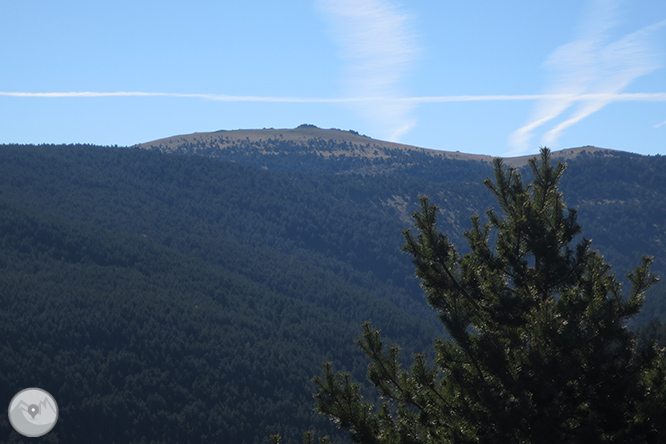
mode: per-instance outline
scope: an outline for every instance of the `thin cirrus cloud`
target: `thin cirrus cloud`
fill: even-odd
[[[538,100],[527,124],[512,133],[509,142],[514,150],[508,155],[517,155],[529,149],[533,133],[536,129],[561,116],[573,107],[570,114],[543,134],[541,138],[541,145],[554,145],[564,131],[613,102],[624,100],[661,100],[662,94],[624,94],[620,92],[636,79],[649,73],[660,67],[658,53],[653,47],[657,31],[666,26],[666,20],[650,25],[609,43],[609,36],[616,23],[617,3],[606,0],[596,0],[591,6],[589,13],[581,23],[581,30],[578,37],[571,42],[561,46],[551,53],[544,64],[551,76],[544,96],[550,96]]]
[[[355,100],[353,106],[365,120],[375,127],[377,133],[392,140],[396,140],[415,126],[416,122],[411,113],[415,103],[404,99],[403,81],[420,53],[415,36],[409,24],[409,17],[388,0],[316,0],[316,5],[330,26],[333,39],[340,48],[339,54],[346,64],[342,81],[346,94],[352,97],[362,97],[377,98],[373,100]]]

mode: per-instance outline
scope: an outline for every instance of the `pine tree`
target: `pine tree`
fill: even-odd
[[[562,163],[552,166],[549,149],[543,149],[539,163],[535,158],[529,162],[534,178],[531,184],[524,184],[518,171],[504,166],[500,158],[495,161],[495,178],[484,182],[498,200],[499,211],[488,210],[486,224],[477,216],[472,217],[472,228],[465,234],[471,251],[463,256],[436,227],[438,209],[424,197],[414,218],[417,234],[405,230],[405,251],[411,255],[428,302],[437,312],[451,339],[436,341],[434,363],[430,365],[423,354],[415,356],[410,372],[401,367],[398,347],[384,347],[379,332],[366,323],[358,343],[371,361],[367,376],[382,397],[381,406],[364,401],[359,385],[346,373],[334,373],[330,363],[324,364],[324,375],[313,380],[319,389],[316,409],[350,430],[353,441],[363,443],[638,443],[666,441],[666,364],[663,352],[654,346],[639,351],[625,322],[641,310],[644,291],[657,279],[651,275],[649,257],[627,277],[632,286],[627,296],[601,256],[581,234],[575,209],[566,209],[558,185],[566,166]]]

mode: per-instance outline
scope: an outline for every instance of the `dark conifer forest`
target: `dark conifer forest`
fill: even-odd
[[[384,342],[401,344],[403,357],[432,348],[434,339],[445,335],[434,311],[426,304],[409,257],[400,251],[421,195],[441,207],[440,224],[464,253],[463,233],[471,227],[470,215],[483,213],[495,205],[481,181],[492,174],[492,164],[476,160],[457,160],[395,149],[385,156],[352,155],[355,145],[319,138],[305,145],[284,141],[239,143],[227,149],[195,147],[183,142],[177,149],[100,147],[88,145],[0,145],[0,354],[0,398],[8,402],[23,387],[40,387],[53,394],[61,411],[56,427],[40,440],[51,443],[198,443],[202,442],[267,443],[274,432],[296,443],[305,429],[331,435],[333,442],[348,442],[347,435],[314,410],[314,378],[325,360],[350,370],[355,380],[364,380],[368,362],[354,343],[366,320],[381,330]],[[608,154],[589,152],[570,160],[560,186],[568,206],[576,208],[583,231],[621,279],[644,255],[654,255],[653,273],[666,277],[666,159],[615,152]],[[643,310],[630,325],[641,342],[654,338],[666,345],[666,290],[662,281],[651,288]],[[25,442],[4,416],[0,423],[1,442]]]

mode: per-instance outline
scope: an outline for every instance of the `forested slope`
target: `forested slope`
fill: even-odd
[[[144,148],[172,153],[210,157],[277,171],[296,171],[322,175],[370,175],[376,179],[397,177],[412,180],[403,195],[414,206],[413,196],[420,193],[432,196],[433,202],[443,207],[447,226],[445,231],[458,235],[457,227],[466,224],[470,215],[482,212],[494,203],[484,188],[476,186],[492,173],[489,157],[465,155],[461,153],[439,152],[386,143],[339,130],[323,130],[307,124],[293,130],[226,131],[179,136],[139,145]],[[638,264],[642,254],[655,256],[654,271],[666,278],[666,174],[666,156],[642,156],[626,152],[592,147],[584,147],[553,152],[553,159],[565,161],[569,165],[561,184],[568,206],[578,209],[584,236],[593,239],[593,247],[599,249],[613,266],[616,274],[621,278]],[[652,291],[645,308],[636,320],[639,325],[655,316],[666,318],[666,284],[660,282]],[[520,169],[527,177],[526,156],[518,158],[506,159],[506,163]]]
[[[392,218],[380,213],[353,212],[354,190],[340,186],[337,199],[317,190],[316,181],[295,184],[294,178],[201,158],[184,158],[134,150],[105,149],[94,147],[4,147],[1,151],[2,189],[1,285],[3,310],[2,392],[7,399],[24,386],[40,386],[52,391],[62,410],[59,425],[46,439],[68,442],[124,442],[266,442],[269,432],[295,437],[306,426],[327,430],[327,420],[313,415],[310,380],[325,359],[345,360],[362,378],[364,363],[353,343],[364,320],[371,319],[395,339],[415,351],[430,345],[435,323],[425,322],[423,303],[407,292],[408,280],[401,276],[403,288],[390,285],[392,262],[397,262],[401,222],[395,217],[394,228],[385,227]],[[356,269],[352,265],[368,261],[371,247],[377,255],[390,251],[379,267],[374,263]],[[336,223],[341,224],[337,231],[321,229]],[[367,234],[375,229],[382,237]]]
[[[178,254],[144,239],[119,235],[29,212],[7,203],[0,204],[2,236],[0,240],[1,331],[0,390],[3,399],[9,399],[22,388],[36,386],[48,389],[57,401],[61,412],[57,426],[43,442],[98,442],[121,443],[156,442],[262,442],[265,435],[279,428],[289,434],[306,424],[321,428],[327,425],[305,408],[311,401],[307,382],[317,367],[313,359],[353,359],[336,343],[341,337],[351,342],[353,335],[346,320],[338,314],[277,293],[226,270]],[[6,415],[2,420],[3,442],[24,442],[18,434],[11,431]]]
[[[75,146],[0,146],[0,289],[3,343],[0,365],[1,391],[7,400],[22,387],[41,386],[54,394],[61,408],[61,420],[45,442],[262,442],[275,431],[296,442],[298,433],[311,426],[328,434],[331,425],[313,414],[310,378],[319,372],[321,360],[332,360],[363,378],[366,362],[352,342],[366,319],[382,330],[386,341],[404,346],[405,354],[430,349],[434,337],[442,334],[435,315],[425,304],[408,257],[399,251],[403,241],[400,231],[411,225],[409,216],[423,193],[442,208],[441,227],[464,250],[463,231],[469,227],[469,215],[482,213],[494,203],[481,181],[492,172],[485,162],[433,158],[397,152],[391,159],[347,156],[325,156],[316,152],[291,152],[286,149],[269,154],[238,148],[231,158],[194,155],[184,148],[176,155],[147,150]],[[578,208],[582,229],[622,275],[638,262],[641,254],[656,255],[654,271],[664,276],[666,253],[664,158],[589,153],[572,160],[561,184],[569,205]],[[646,305],[641,323],[666,313],[661,283]],[[335,151],[349,148],[318,140]],[[1,427],[10,431],[6,418]]]

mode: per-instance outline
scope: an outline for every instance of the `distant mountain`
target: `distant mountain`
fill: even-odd
[[[492,174],[492,157],[427,149],[376,140],[352,131],[319,128],[306,124],[293,129],[234,130],[176,136],[138,145],[139,148],[181,155],[195,155],[239,163],[266,170],[321,175],[361,175],[367,180],[399,181],[386,186],[388,196],[382,198],[382,204],[391,206],[398,211],[402,221],[410,223],[409,215],[415,207],[418,194],[432,195],[449,216],[453,236],[457,236],[463,244],[462,233],[471,214],[480,213],[494,204],[480,182]],[[588,146],[555,151],[553,160],[567,162],[569,166],[562,183],[566,201],[574,208],[578,208],[585,235],[595,240],[594,246],[601,249],[616,268],[618,277],[622,278],[643,254],[656,256],[655,270],[666,276],[666,220],[663,203],[666,198],[666,178],[662,173],[666,160],[663,156],[644,156],[628,152]],[[527,161],[536,155],[503,159],[506,165],[518,168],[528,175]],[[666,312],[666,303],[650,300],[640,322],[646,322],[652,312]],[[652,307],[653,302],[663,308]]]
[[[338,156],[349,157],[390,158],[394,152],[418,152],[451,159],[488,161],[492,159],[487,156],[432,150],[396,143],[373,139],[353,131],[344,131],[337,129],[322,129],[313,125],[305,124],[293,129],[230,130],[175,136],[138,145],[142,148],[159,149],[166,152],[182,152],[184,146],[192,146],[190,154],[200,154],[210,152],[209,150],[228,150],[238,146],[251,144],[258,147],[260,154],[274,154],[282,148],[291,153],[315,153],[325,157]]]
[[[325,158],[365,158],[391,163],[391,161],[401,162],[407,156],[416,156],[423,159],[429,156],[435,159],[460,160],[470,160],[492,164],[493,156],[429,149],[373,139],[352,130],[344,131],[337,129],[322,129],[312,125],[304,124],[294,129],[228,130],[175,136],[140,144],[136,147],[159,150],[166,153],[195,154],[226,158],[233,157],[239,151],[245,151],[245,155],[273,155],[285,154],[305,156],[316,155]],[[557,160],[570,160],[584,154],[612,156],[623,155],[621,151],[587,146],[553,152],[553,158]],[[520,167],[526,165],[528,160],[535,155],[529,155],[504,159],[507,165]]]
[[[304,428],[332,434],[336,431],[325,419],[313,414],[310,379],[327,359],[361,379],[368,363],[352,343],[365,319],[381,329],[388,344],[401,344],[407,363],[412,352],[428,351],[442,330],[433,311],[426,305],[408,257],[400,251],[403,229],[411,227],[410,214],[417,209],[419,195],[429,195],[441,208],[441,228],[465,252],[464,234],[472,214],[482,214],[495,203],[481,181],[493,172],[488,158],[452,158],[426,150],[384,143],[351,132],[304,127],[291,130],[230,131],[177,137],[132,148],[107,148],[91,146],[0,146],[0,336],[0,394],[7,399],[23,387],[40,386],[58,400],[62,422],[48,435],[62,442],[94,442],[103,439],[119,442],[205,442],[265,443],[269,433],[280,433],[297,443]],[[585,147],[561,155],[573,155],[562,184],[565,200],[578,210],[584,232],[622,275],[638,262],[641,254],[656,255],[655,271],[666,277],[666,159]],[[639,323],[645,323],[655,316],[666,318],[666,298],[661,284],[652,292]],[[11,435],[8,442],[21,442],[19,436]]]

